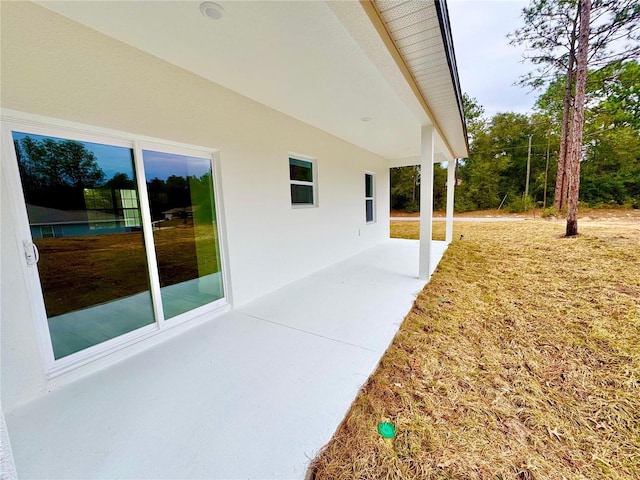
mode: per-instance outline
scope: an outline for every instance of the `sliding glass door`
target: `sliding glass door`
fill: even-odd
[[[143,329],[161,329],[167,320],[188,317],[187,313],[211,305],[225,297],[215,201],[212,162],[205,154],[189,156],[155,150],[136,149],[133,141],[106,143],[83,141],[52,135],[45,135],[13,130],[12,137],[29,224],[30,237],[38,252],[37,270],[46,314],[46,323],[55,361],[91,349],[99,354],[100,346],[112,345],[115,340]]]
[[[211,161],[207,159],[148,150],[143,150],[143,157],[153,228],[153,234],[161,291],[162,304],[165,320],[220,299],[224,296],[213,190]]]

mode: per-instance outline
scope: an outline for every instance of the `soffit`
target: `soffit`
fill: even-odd
[[[371,38],[375,30],[358,2],[339,2],[350,8],[351,22],[344,22],[336,12],[336,3],[314,1],[292,2],[218,2],[226,9],[222,20],[213,21],[200,14],[200,1],[102,1],[42,1],[37,4],[275,109],[387,158],[405,157],[420,154],[420,125],[431,123],[419,102],[398,79],[397,65],[392,65],[391,57],[375,62],[357,40],[366,37]],[[443,142],[439,142],[436,149],[447,150]],[[362,117],[370,117],[372,121],[362,122]]]
[[[465,157],[469,154],[466,136],[466,128],[461,110],[460,95],[453,46],[448,25],[448,15],[445,1],[438,3],[441,9],[439,13],[436,4],[440,0],[428,1],[417,1],[375,0],[374,5],[389,35],[407,67],[427,106],[435,119],[441,133],[447,140],[456,157]]]

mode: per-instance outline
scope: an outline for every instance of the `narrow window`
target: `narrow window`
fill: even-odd
[[[51,238],[55,237],[55,235],[54,230],[52,226],[42,226],[40,227],[41,233],[41,237],[44,238]]]
[[[291,194],[291,202],[293,207],[316,206],[316,182],[315,161],[310,159],[304,160],[299,158],[289,157],[289,163]]]
[[[375,204],[374,200],[375,196],[374,179],[374,175],[370,173],[365,173],[365,209],[366,223],[375,223]]]

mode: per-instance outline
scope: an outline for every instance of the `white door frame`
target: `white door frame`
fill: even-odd
[[[47,378],[55,377],[172,328],[187,328],[185,324],[205,314],[211,315],[227,311],[231,306],[231,299],[227,241],[218,150],[210,148],[188,145],[124,132],[85,125],[17,111],[3,109],[1,113],[2,126],[0,134],[2,139],[2,177],[10,199],[11,219],[15,232],[16,247],[22,253],[26,248],[22,243],[33,244],[21,179],[13,143],[12,131],[22,131],[36,135],[52,136],[76,140],[130,148],[134,151],[134,160],[147,257],[156,322],[80,351],[55,361],[37,264],[29,265],[25,256],[21,256],[22,275],[25,280],[28,297],[31,307],[43,369]],[[212,165],[213,187],[224,294],[223,298],[175,317],[169,322],[162,320],[162,305],[159,295],[159,281],[151,228],[149,206],[141,154],[143,149],[159,149],[164,152],[210,158]]]

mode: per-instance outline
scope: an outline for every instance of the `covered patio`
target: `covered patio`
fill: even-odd
[[[358,391],[377,365],[426,280],[418,278],[419,241],[394,239],[372,248],[201,325],[111,367],[77,381],[11,412],[6,419],[19,478],[218,478],[259,478],[280,479],[303,478],[310,460],[330,438]],[[432,273],[446,250],[446,242],[433,241],[430,262]]]
[[[53,358],[48,319],[23,195],[3,188],[2,271],[11,281],[3,281],[2,328],[2,399],[0,465],[11,479],[14,462],[19,478],[211,478],[302,479],[312,458],[329,439],[392,340],[411,305],[436,268],[452,238],[455,160],[468,154],[465,121],[445,0],[398,2],[372,0],[359,2],[223,2],[215,7],[209,2],[8,2],[2,7],[3,135],[10,140],[16,131],[130,149],[149,241],[154,237],[144,172],[144,145],[162,145],[162,152],[203,147],[213,162],[226,299],[220,310],[196,311],[176,327],[166,324],[162,310],[148,331],[115,337],[113,343],[66,361]],[[389,239],[389,167],[421,164],[421,240]],[[432,241],[433,179],[435,163],[448,162],[446,241]],[[2,185],[20,185],[19,162],[9,140],[3,156]],[[162,298],[152,241],[147,242],[147,277]],[[313,200],[299,206],[292,193],[296,184],[305,187]],[[308,163],[309,178],[294,178],[291,160]],[[133,307],[113,317],[131,325],[136,314]]]

